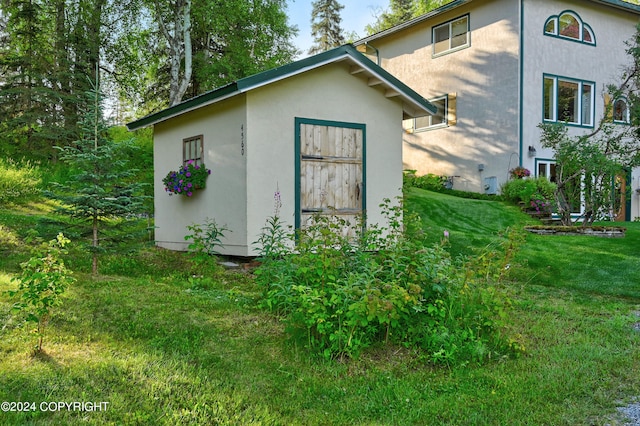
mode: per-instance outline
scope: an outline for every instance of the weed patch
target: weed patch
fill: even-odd
[[[494,277],[463,260],[454,261],[445,249],[446,243],[430,246],[426,244],[418,221],[414,216],[405,215],[403,228],[401,207],[391,207],[388,199],[383,206],[387,217],[388,228],[371,227],[363,231],[362,223],[352,225],[337,217],[316,216],[310,225],[296,234],[284,235],[277,218],[270,219],[262,237],[262,263],[256,272],[257,281],[263,288],[263,306],[284,317],[288,333],[310,350],[329,358],[359,355],[363,349],[380,342],[420,348],[425,359],[433,363],[452,364],[469,361],[480,362],[509,352],[510,343],[499,334],[507,315],[507,298],[495,285]],[[493,260],[486,256],[486,263]]]

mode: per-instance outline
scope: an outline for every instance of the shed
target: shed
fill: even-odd
[[[267,219],[275,214],[277,197],[279,217],[287,224],[299,228],[310,215],[335,213],[350,217],[366,212],[367,223],[385,225],[379,205],[385,198],[394,199],[402,193],[402,119],[436,113],[436,108],[411,89],[348,44],[314,56],[242,79],[128,124],[130,130],[154,125],[154,168],[155,238],[157,246],[177,250],[186,250],[188,243],[184,238],[189,225],[202,224],[209,218],[227,229],[219,253],[236,256],[255,256],[259,249],[255,244]],[[168,196],[162,180],[168,172],[185,164],[190,160],[205,164],[211,171],[204,188],[190,197],[180,195]]]

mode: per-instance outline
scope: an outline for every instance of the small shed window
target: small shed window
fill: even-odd
[[[183,140],[183,163],[186,165],[189,161],[193,161],[197,165],[201,165],[203,162],[203,135],[200,135],[184,139]]]

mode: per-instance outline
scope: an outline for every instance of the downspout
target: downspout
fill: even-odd
[[[523,99],[524,93],[523,86],[524,78],[524,10],[523,6],[524,0],[520,0],[519,5],[520,30],[519,32],[520,36],[519,53],[519,102],[519,154],[519,166],[523,167]]]
[[[365,42],[365,49],[371,48],[372,49],[375,51],[376,60],[376,64],[379,66],[381,66],[381,60],[379,51],[375,46],[371,45],[367,42]]]

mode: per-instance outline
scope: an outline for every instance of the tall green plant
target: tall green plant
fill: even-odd
[[[219,254],[217,250],[225,245],[222,242],[225,232],[230,230],[224,226],[218,225],[214,218],[206,218],[204,224],[196,224],[188,225],[187,228],[190,233],[184,237],[186,241],[191,241],[188,246],[189,251],[194,255],[194,263],[199,273],[203,273],[205,267],[211,263],[212,256]]]
[[[41,182],[41,176],[40,169],[29,161],[17,162],[10,160],[0,159],[0,204],[16,203],[16,204],[28,202],[41,194],[40,184]]]
[[[446,239],[441,245],[427,246],[418,217],[404,213],[402,207],[387,200],[381,205],[388,221],[385,226],[369,226],[365,231],[362,223],[347,224],[341,217],[316,216],[310,224],[294,233],[285,233],[277,217],[269,220],[260,241],[264,243],[261,254],[262,264],[255,273],[257,282],[263,289],[263,306],[284,317],[288,331],[293,338],[301,339],[309,350],[327,357],[357,356],[362,350],[375,343],[390,343],[419,348],[429,362],[452,364],[468,360],[481,361],[498,352],[509,350],[509,343],[499,334],[506,316],[506,303],[501,292],[492,284],[496,279],[492,276],[481,279],[465,274],[468,265],[451,258],[446,249]]]
[[[98,257],[105,247],[105,229],[109,227],[112,231],[111,239],[126,237],[128,233],[126,226],[129,218],[142,211],[144,198],[143,184],[135,179],[138,170],[129,164],[128,153],[136,147],[130,142],[114,143],[108,136],[108,128],[104,120],[100,92],[95,89],[86,95],[92,100],[81,122],[81,137],[74,145],[60,148],[60,158],[67,164],[71,171],[66,182],[58,182],[55,186],[55,191],[48,194],[62,203],[58,211],[78,220],[81,227],[89,231],[91,235],[91,240],[87,247],[92,254],[92,272],[95,276],[98,272]]]
[[[71,272],[66,268],[61,256],[66,253],[65,247],[70,241],[60,232],[55,239],[43,244],[33,257],[21,264],[22,273],[11,281],[18,282],[18,290],[8,292],[11,297],[18,297],[19,301],[14,304],[14,310],[27,313],[27,320],[37,323],[36,331],[38,336],[38,342],[35,348],[35,352],[41,352],[46,328],[53,308],[61,304],[61,297],[67,287],[75,281],[71,276]]]

